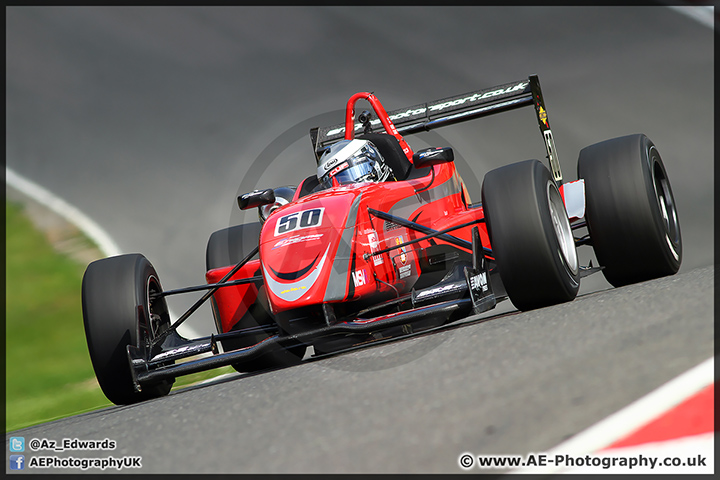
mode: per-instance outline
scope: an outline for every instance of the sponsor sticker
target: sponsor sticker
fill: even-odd
[[[428,297],[433,297],[438,296],[442,294],[450,293],[456,291],[460,288],[455,284],[449,284],[425,290],[418,293],[415,300],[422,300]]]
[[[298,243],[305,242],[322,238],[325,234],[312,234],[310,235],[298,235],[286,238],[279,241],[274,245],[272,249],[274,249]]]
[[[488,289],[487,280],[487,276],[486,272],[482,272],[474,276],[470,277],[470,285],[472,290],[476,292],[486,292]]]
[[[331,177],[335,175],[341,171],[347,168],[348,168],[349,165],[348,165],[347,161],[346,161],[331,170],[329,174]]]
[[[517,92],[525,89],[529,83],[527,82],[521,82],[506,88],[502,88],[482,93],[474,93],[471,95],[440,103],[429,105],[428,107],[410,108],[404,111],[398,112],[388,116],[388,119],[392,122],[419,115],[427,114],[428,110],[434,113],[440,113],[444,110],[451,107],[455,107],[466,104],[471,105],[475,102],[489,98]],[[330,130],[324,135],[329,137],[344,132],[345,128],[344,125]],[[382,122],[378,119],[374,119],[369,122],[374,126]],[[357,130],[363,127],[363,123],[355,123],[354,129]],[[397,133],[392,124],[391,133]]]
[[[547,128],[549,128],[549,124],[547,120],[548,116],[545,110],[542,106],[540,106],[538,114],[540,121],[544,123]]]
[[[373,231],[367,234],[369,244],[371,252],[373,253],[379,250],[379,243],[378,238],[376,232]],[[384,260],[382,255],[373,255],[373,262],[375,266],[379,266],[379,265],[383,264]]]
[[[400,253],[400,258],[401,262],[403,265],[405,264],[407,259],[405,247],[400,247],[401,255]],[[396,245],[401,245],[404,241],[402,236],[395,237]]]
[[[367,277],[365,269],[360,269],[362,270],[358,270],[351,273],[353,280],[354,284],[356,288],[367,284]]]

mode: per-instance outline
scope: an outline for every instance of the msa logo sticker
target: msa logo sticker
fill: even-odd
[[[356,288],[367,284],[367,278],[366,274],[365,269],[355,271],[351,273],[353,280],[354,284]]]
[[[368,236],[368,240],[371,252],[374,253],[379,249],[379,243],[377,235],[375,232],[371,232],[367,234]],[[373,262],[375,266],[381,265],[384,261],[382,255],[373,255]]]
[[[279,218],[276,224],[274,235],[276,236],[285,234],[296,230],[319,226],[321,225],[324,213],[324,207],[323,207],[295,212]]]

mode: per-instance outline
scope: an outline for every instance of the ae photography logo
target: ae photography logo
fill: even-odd
[[[345,109],[320,114],[291,126],[273,140],[259,153],[246,172],[238,188],[236,197],[250,192],[289,185],[296,188],[306,177],[317,174],[317,165],[309,133],[311,128],[337,124],[344,119]],[[435,348],[447,339],[447,333],[454,330],[445,330],[446,334],[424,335],[410,334],[415,337],[411,342],[396,341],[358,351],[351,359],[346,356],[336,356],[330,368],[358,372],[377,371],[396,367],[416,360]],[[480,195],[481,184],[459,151],[454,151],[454,162],[470,194]],[[239,210],[237,203],[233,202],[229,222],[229,227],[258,221],[258,209],[254,208],[243,211]],[[420,142],[427,143],[427,147],[450,146],[450,143],[433,130],[414,137]],[[352,239],[342,235],[340,248],[350,252]],[[240,245],[241,251],[248,252],[256,245]],[[356,273],[346,281],[351,282],[359,278]],[[332,225],[340,232],[346,225]],[[420,145],[415,145],[415,149],[427,148]]]
[[[468,452],[461,454],[458,458],[458,465],[463,470],[479,469],[480,473],[495,470],[513,470],[523,468],[538,469],[532,473],[594,473],[679,473],[680,471],[688,473],[708,473],[708,458],[702,454],[692,454],[685,456],[672,456],[627,452],[616,452],[610,451],[587,454],[564,454],[530,453],[526,455],[474,455]]]

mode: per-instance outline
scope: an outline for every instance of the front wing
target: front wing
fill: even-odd
[[[450,281],[412,292],[359,312],[354,319],[342,320],[298,333],[287,335],[276,334],[252,346],[222,353],[218,352],[217,341],[249,334],[242,330],[229,332],[193,340],[184,339],[173,329],[164,337],[162,343],[152,348],[142,349],[133,345],[127,345],[127,354],[136,391],[141,391],[143,386],[163,380],[251,360],[269,352],[301,345],[310,345],[331,337],[372,334],[400,327],[403,333],[413,332],[413,324],[427,330],[428,319],[432,319],[435,326],[442,325],[495,308],[496,302],[507,298],[498,275],[486,261],[478,235],[473,234],[473,266],[465,268],[464,280]],[[175,364],[176,361],[208,353],[212,355]],[[400,311],[373,316],[393,308]]]

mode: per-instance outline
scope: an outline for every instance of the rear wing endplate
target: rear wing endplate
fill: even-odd
[[[554,178],[559,185],[562,181],[562,176],[539,81],[538,75],[530,75],[527,79],[521,80],[438,100],[389,111],[388,116],[400,134],[405,135],[428,131],[436,128],[519,108],[525,106],[534,105],[538,123],[544,139],[550,168]],[[327,127],[314,127],[309,131],[314,151],[318,158],[324,149],[329,145],[345,138],[345,124],[342,123]],[[354,122],[355,133],[363,133],[366,129],[366,124]],[[370,128],[382,127],[380,119],[374,118],[369,121]]]

